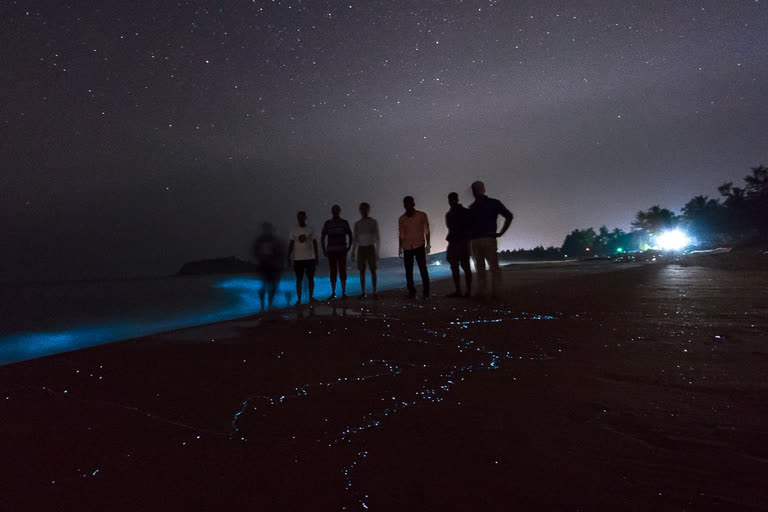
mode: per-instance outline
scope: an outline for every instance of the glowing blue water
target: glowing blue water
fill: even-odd
[[[148,280],[0,287],[0,365],[176,329],[238,318],[262,311],[258,292],[262,287],[261,281],[252,276],[219,276],[156,279]],[[273,307],[283,308],[296,302],[295,278],[287,273],[281,280]],[[404,271],[399,269],[380,269],[378,279],[379,291],[404,287]],[[315,276],[315,298],[324,299],[332,292],[329,279],[324,276]],[[349,271],[347,294],[354,296],[361,292],[357,271]],[[431,265],[430,273],[432,280],[450,275],[449,267]],[[306,301],[306,284],[302,300]]]

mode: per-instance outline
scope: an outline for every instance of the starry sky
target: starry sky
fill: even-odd
[[[559,245],[571,229],[607,224],[627,229],[636,211],[657,204],[677,210],[695,194],[715,195],[718,184],[745,176],[751,167],[768,160],[768,0],[559,1],[442,0],[143,2],[106,0],[98,2],[1,2],[0,7],[0,220],[0,279],[39,277],[48,279],[172,273],[187,260],[231,255],[248,256],[250,243],[263,220],[272,221],[284,235],[293,226],[296,210],[304,209],[318,230],[336,202],[350,221],[357,219],[357,203],[367,200],[381,225],[384,256],[396,253],[396,220],[406,193],[432,218],[434,250],[442,250],[447,192],[458,191],[467,205],[471,181],[484,179],[490,196],[501,199],[517,216],[501,248]]]

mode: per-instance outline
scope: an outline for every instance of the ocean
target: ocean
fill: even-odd
[[[263,283],[253,275],[220,275],[216,276],[174,277],[38,284],[0,284],[0,365],[6,364],[152,334],[247,316],[261,311],[259,292]],[[296,302],[295,276],[286,272],[282,277],[275,301],[275,308],[284,308]],[[400,268],[379,268],[378,287],[380,291],[405,287],[404,270]],[[326,275],[317,275],[315,279],[315,297],[322,300],[330,295],[330,282]],[[348,271],[347,294],[353,296],[361,293],[357,269]],[[429,268],[431,279],[437,279],[451,275],[448,265],[432,263]],[[420,282],[418,270],[414,268],[416,283]],[[306,301],[306,282],[302,300]],[[370,275],[366,285],[370,293]]]

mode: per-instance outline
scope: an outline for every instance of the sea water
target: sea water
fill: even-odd
[[[0,284],[0,365],[176,329],[238,318],[263,311],[259,292],[263,287],[262,281],[253,275],[174,277],[147,279],[38,284]],[[280,282],[273,307],[284,308],[296,302],[295,278],[293,273],[285,273]],[[403,288],[405,281],[403,268],[385,268],[378,271],[378,290]],[[331,288],[328,276],[317,275],[315,279],[315,297],[322,300],[330,296]],[[361,294],[358,272],[349,270],[347,282],[347,294],[353,296]],[[449,266],[433,264],[429,267],[432,280],[450,275]],[[303,301],[307,300],[306,279],[304,283]],[[418,270],[414,268],[416,284],[420,282]],[[367,275],[367,288],[370,293],[370,276]]]

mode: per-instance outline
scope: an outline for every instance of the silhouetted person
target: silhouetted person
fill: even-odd
[[[262,232],[256,239],[254,243],[254,255],[257,267],[257,271],[262,281],[262,287],[259,292],[262,309],[263,311],[265,307],[265,295],[268,310],[272,308],[275,294],[278,287],[285,257],[283,247],[279,239],[275,236],[272,224],[268,223],[262,223]]]
[[[426,260],[426,256],[430,250],[430,235],[428,217],[424,212],[416,210],[414,198],[410,196],[406,196],[403,201],[405,212],[398,220],[399,240],[399,254],[404,258],[404,262],[409,299],[415,297],[416,291],[413,279],[413,263],[415,258],[418,265],[423,285],[423,297],[428,300],[430,293],[430,284]]]
[[[464,271],[466,287],[465,297],[470,297],[472,278],[470,263],[470,211],[459,203],[457,192],[452,192],[447,196],[450,209],[445,216],[446,227],[448,228],[448,234],[446,238],[448,244],[446,256],[451,268],[455,289],[448,297],[462,297],[461,289],[460,268]]]
[[[319,259],[317,240],[313,228],[306,223],[307,216],[305,211],[299,211],[297,214],[298,225],[291,231],[288,253],[289,264],[292,252],[293,254],[293,264],[296,276],[297,304],[301,304],[302,284],[304,273],[307,277],[308,287],[308,302],[314,301],[314,275]]]
[[[336,278],[338,274],[342,292],[342,298],[346,300],[346,259],[347,253],[351,248],[353,235],[348,222],[340,217],[341,208],[337,205],[333,205],[331,210],[332,212],[332,218],[326,221],[322,230],[321,237],[321,243],[324,255],[328,258],[330,269],[330,280],[332,289],[332,293],[328,300],[335,298],[336,294]]]
[[[480,293],[486,293],[486,261],[492,274],[491,295],[495,296],[497,287],[500,282],[501,274],[498,263],[497,244],[497,238],[501,237],[508,229],[513,219],[513,215],[499,200],[490,198],[485,195],[485,184],[480,181],[475,181],[471,187],[475,201],[469,206],[472,234],[471,249],[475,264],[479,282]],[[504,222],[502,229],[497,232],[497,222],[498,216],[503,216]]]
[[[352,257],[353,261],[357,259],[360,276],[361,294],[361,298],[365,298],[365,279],[366,265],[370,271],[373,297],[377,299],[377,264],[380,242],[379,229],[377,221],[369,216],[370,206],[368,203],[364,202],[358,207],[362,218],[356,222],[354,226],[354,231]]]

